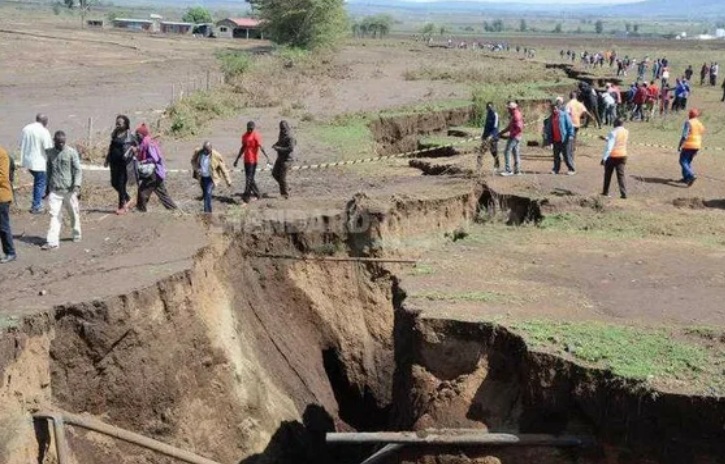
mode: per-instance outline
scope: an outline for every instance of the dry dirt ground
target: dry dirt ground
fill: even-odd
[[[433,263],[430,274],[411,278],[406,284],[422,305],[437,304],[434,292],[490,292],[492,297],[447,300],[446,307],[485,314],[540,315],[625,321],[640,320],[689,324],[725,324],[720,296],[725,295],[725,278],[721,270],[725,169],[719,152],[703,152],[695,163],[702,177],[690,190],[670,181],[680,178],[675,151],[633,146],[628,172],[631,200],[590,200],[584,207],[589,212],[593,202],[606,212],[625,217],[624,223],[603,227],[601,235],[587,235],[587,225],[555,225],[539,234],[538,230],[509,231],[504,229],[474,229],[473,242],[400,248]],[[35,35],[0,32],[5,73],[0,78],[6,117],[0,129],[0,139],[10,147],[24,124],[39,110],[50,114],[52,129],[70,127],[80,131],[87,116],[110,122],[119,111],[133,114],[136,121],[149,118],[169,100],[169,86],[182,76],[214,65],[213,50],[233,43],[119,33],[81,32],[62,26],[19,24],[4,18],[1,28]],[[20,260],[1,269],[0,291],[4,294],[3,316],[68,302],[92,299],[142,285],[183,267],[198,248],[205,244],[203,227],[196,215],[198,188],[187,173],[172,174],[168,185],[186,213],[166,213],[154,202],[152,213],[119,218],[112,215],[113,195],[104,172],[88,172],[83,202],[84,240],[81,244],[63,243],[59,252],[47,254],[38,249],[46,230],[47,218],[27,215],[29,177],[21,175],[17,214],[12,215]],[[443,81],[406,81],[402,74],[422,59],[405,46],[373,45],[346,47],[338,59],[350,70],[347,78],[322,82],[304,97],[305,109],[319,117],[470,96],[466,86]],[[268,172],[260,175],[261,188],[271,195],[247,208],[256,212],[338,210],[359,190],[375,198],[388,199],[394,195],[425,197],[427,192],[453,190],[476,180],[426,177],[400,161],[368,166],[293,173],[293,201],[280,201]],[[543,149],[524,147],[524,176],[512,178],[483,177],[494,192],[550,199],[557,204],[550,214],[578,210],[581,198],[597,197],[601,184],[600,140],[583,138],[578,155],[577,176],[550,176],[551,162]],[[232,119],[213,121],[205,134],[230,161],[238,145],[239,128],[246,119],[258,119],[265,140],[274,139],[280,108],[246,110]],[[189,152],[198,140],[168,141],[163,141],[172,168],[186,168]],[[217,191],[219,209],[238,215],[242,177],[237,173],[234,187]],[[335,159],[312,140],[304,148],[315,159]],[[473,155],[435,163],[451,163],[468,170],[475,164]],[[713,105],[714,91],[696,95],[695,104]],[[675,145],[678,134],[661,133],[663,143]],[[528,127],[530,140],[537,140],[539,127],[534,123]],[[26,54],[11,53],[22,44]],[[605,132],[589,131],[592,138]]]

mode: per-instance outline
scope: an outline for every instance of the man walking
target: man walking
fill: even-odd
[[[253,195],[256,199],[260,199],[261,195],[256,183],[255,178],[258,162],[259,151],[261,151],[269,163],[269,159],[262,145],[261,135],[255,130],[256,126],[252,120],[247,123],[247,131],[242,137],[242,145],[236,158],[234,164],[235,169],[238,165],[239,159],[243,156],[245,175],[245,188],[242,199],[245,203],[249,203]]]
[[[558,174],[561,166],[561,158],[563,157],[568,169],[568,175],[573,175],[576,173],[571,153],[571,141],[574,136],[574,129],[571,118],[563,108],[563,99],[559,97],[551,101],[551,115],[544,122],[544,146],[553,145],[553,150],[554,164],[552,174]]]
[[[0,147],[0,240],[4,256],[0,260],[0,264],[6,264],[16,260],[16,252],[14,247],[13,238],[10,222],[10,208],[13,201],[13,195],[11,169],[11,160],[6,150]]]
[[[627,199],[625,168],[627,156],[627,148],[629,135],[629,131],[623,127],[623,119],[617,118],[614,122],[614,128],[609,134],[606,139],[607,142],[601,163],[605,167],[604,176],[604,181],[602,195],[609,198],[609,190],[613,173],[616,171],[617,179],[620,191],[620,195],[622,199]]]
[[[487,150],[489,150],[494,160],[494,173],[497,172],[500,167],[500,162],[498,154],[499,128],[499,116],[492,102],[488,102],[486,105],[486,117],[481,139],[482,143],[477,159],[477,172],[481,172],[483,161],[483,156]]]
[[[54,134],[54,147],[47,150],[47,172],[48,178],[46,195],[51,218],[49,230],[47,236],[47,242],[42,248],[46,250],[53,250],[59,248],[59,239],[62,223],[62,207],[66,209],[72,222],[73,242],[81,242],[81,228],[78,196],[80,192],[82,177],[82,173],[79,154],[76,150],[66,145],[66,135],[63,131],[59,131]]]
[[[222,155],[213,149],[211,142],[205,141],[201,149],[195,150],[191,162],[194,178],[199,180],[203,197],[204,213],[212,213],[212,196],[214,188],[219,182],[220,178],[223,178],[227,185],[231,188],[231,180]]]
[[[708,63],[703,63],[700,73],[700,84],[702,87],[705,83],[705,81],[708,76],[710,71],[710,67],[706,64]]]
[[[710,68],[710,80],[711,86],[716,86],[719,73],[719,64],[717,63],[713,63]]]
[[[573,135],[570,142],[571,145],[570,152],[573,159],[576,152],[576,141],[578,132],[581,127],[582,116],[585,116],[592,119],[592,116],[581,102],[577,98],[577,92],[570,92],[570,100],[566,105],[566,110],[571,120],[573,127]]]
[[[23,128],[22,132],[20,149],[21,153],[21,163],[24,168],[28,169],[33,178],[33,194],[31,210],[31,214],[43,214],[42,201],[45,194],[47,181],[46,165],[47,165],[46,151],[54,146],[50,134],[47,128],[48,118],[43,114],[38,114],[34,123],[29,124]]]
[[[691,165],[695,157],[702,146],[702,139],[706,129],[699,119],[699,110],[693,108],[689,113],[689,119],[684,125],[682,136],[679,143],[678,149],[680,152],[680,164],[682,168],[682,178],[680,182],[685,183],[689,186],[692,186],[697,178],[692,169]]]
[[[511,100],[507,105],[510,117],[509,124],[504,130],[500,132],[500,135],[509,134],[509,138],[506,145],[504,155],[505,169],[501,176],[522,175],[521,167],[520,144],[522,139],[524,126],[523,117],[517,103]],[[511,171],[511,155],[513,155],[514,160],[514,172]]]

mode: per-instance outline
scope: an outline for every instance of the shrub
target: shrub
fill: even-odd
[[[226,79],[228,80],[245,73],[249,71],[253,65],[253,61],[249,54],[244,52],[232,51],[225,51],[219,52],[215,55],[220,62],[222,71],[224,74]]]

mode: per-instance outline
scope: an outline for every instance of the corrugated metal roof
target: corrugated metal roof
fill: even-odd
[[[261,21],[251,18],[227,18],[226,20],[230,21],[234,23],[239,27],[246,28],[250,28],[259,27]]]
[[[113,22],[118,22],[139,23],[144,23],[151,24],[154,22],[153,21],[142,19],[119,18],[114,18]]]

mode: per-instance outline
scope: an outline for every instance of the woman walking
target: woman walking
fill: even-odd
[[[137,155],[137,169],[140,182],[138,193],[137,209],[142,212],[147,212],[147,204],[151,194],[155,192],[164,206],[168,210],[174,210],[178,207],[168,193],[165,183],[166,173],[166,168],[160,148],[155,140],[151,137],[147,125],[143,124],[136,129],[136,135],[138,146],[135,150]]]
[[[107,156],[104,165],[110,167],[111,179],[111,184],[118,194],[118,207],[116,211],[117,215],[125,214],[131,206],[131,198],[127,191],[129,176],[129,168],[133,174],[132,166],[133,154],[131,149],[135,143],[135,139],[130,129],[130,121],[128,117],[124,115],[119,115],[116,119],[116,124],[111,136],[111,140]],[[135,175],[130,176],[136,181],[135,180]]]
[[[294,160],[293,156],[295,151],[296,140],[293,136],[291,129],[287,121],[283,120],[280,123],[280,130],[278,140],[272,147],[277,153],[277,157],[272,172],[272,176],[278,182],[281,196],[285,199],[289,199],[289,187],[287,181],[287,175],[291,167]]]

